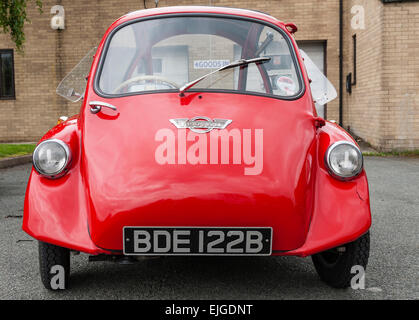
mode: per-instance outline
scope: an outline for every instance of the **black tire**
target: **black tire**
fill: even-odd
[[[51,290],[63,289],[61,288],[53,288],[51,279],[52,280],[56,273],[51,273],[53,267],[58,265],[63,267],[64,271],[64,289],[68,289],[70,270],[70,250],[62,247],[57,246],[47,243],[39,241],[39,256],[40,274],[43,285],[48,289]]]
[[[355,241],[339,247],[340,248],[345,247],[345,252],[339,252],[337,248],[316,254],[312,256],[312,259],[317,272],[322,280],[329,285],[335,288],[346,288],[350,286],[350,280],[356,275],[351,273],[351,268],[356,265],[362,266],[365,270],[368,262],[370,245],[370,234],[368,232]]]

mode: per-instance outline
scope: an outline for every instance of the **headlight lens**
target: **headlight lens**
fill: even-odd
[[[67,145],[62,140],[52,139],[41,142],[36,148],[33,154],[33,163],[35,168],[38,173],[44,176],[51,178],[55,178],[59,177],[64,174],[69,164],[71,159],[71,155],[70,150]]]
[[[338,179],[343,180],[349,180],[359,175],[363,168],[363,157],[361,152],[357,146],[350,142],[342,141],[343,142],[338,142],[329,147],[328,151],[326,153],[326,157],[325,161],[331,175]]]

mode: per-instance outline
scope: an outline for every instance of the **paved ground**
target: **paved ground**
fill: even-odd
[[[49,292],[42,287],[38,274],[37,243],[20,230],[24,195],[30,165],[0,170],[0,299],[197,299],[419,299],[419,158],[366,158],[366,168],[369,176],[372,200],[373,220],[370,261],[366,276],[367,290],[339,290],[331,289],[320,281],[309,258],[189,258],[161,258],[127,266],[103,262],[88,263],[86,255],[72,256],[72,289],[65,292]]]

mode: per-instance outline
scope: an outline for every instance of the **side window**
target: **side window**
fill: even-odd
[[[0,99],[14,99],[15,97],[14,71],[14,67],[13,50],[11,49],[0,49]]]

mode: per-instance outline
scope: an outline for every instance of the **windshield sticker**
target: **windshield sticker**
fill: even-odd
[[[195,60],[194,63],[194,69],[216,69],[221,68],[229,64],[230,64],[230,60]]]
[[[297,89],[297,86],[291,77],[285,76],[278,76],[275,80],[275,86],[280,90],[282,94],[287,96],[291,96],[295,94]]]

